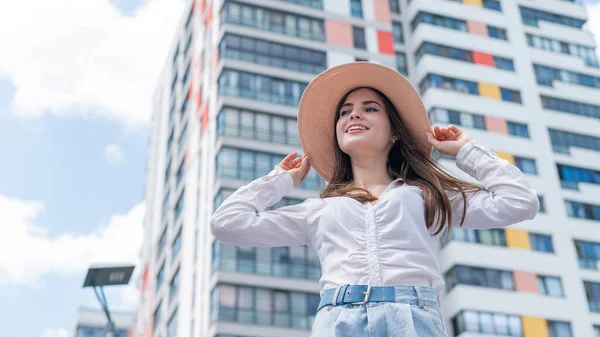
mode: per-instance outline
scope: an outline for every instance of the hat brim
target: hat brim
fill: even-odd
[[[408,129],[410,134],[427,154],[431,154],[431,147],[426,138],[425,131],[431,130],[431,125],[425,108],[421,98],[414,86],[402,75],[394,69],[383,65],[367,62],[353,62],[327,69],[312,80],[304,91],[299,104],[298,113],[298,131],[303,152],[310,157],[312,167],[316,170],[319,175],[329,182],[333,176],[335,167],[334,144],[334,135],[335,127],[334,122],[337,106],[342,97],[349,91],[358,87],[371,87],[380,91],[389,98],[397,110],[402,121]]]

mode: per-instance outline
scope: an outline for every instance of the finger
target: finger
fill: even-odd
[[[455,137],[454,133],[450,130],[446,128],[445,128],[441,131],[443,132],[445,137],[449,139],[454,139]]]
[[[437,148],[441,142],[436,139],[431,131],[426,131],[425,134],[426,132],[427,139],[429,143],[433,146]]]
[[[457,127],[453,125],[452,124],[449,128],[454,134],[457,138],[463,133],[462,130],[461,130]]]
[[[439,126],[435,126],[434,130],[435,138],[440,141],[441,141],[445,140],[445,136],[443,134],[440,127]]]
[[[293,168],[297,167],[300,162],[301,162],[302,158],[293,158],[295,159],[291,160],[288,166],[291,168]]]
[[[305,157],[302,161],[300,168],[301,172],[303,172],[302,179],[303,180],[304,180],[310,171],[310,167],[311,167],[309,158],[307,157]]]
[[[290,161],[291,161],[296,157],[297,153],[298,152],[293,152],[289,154],[281,161],[281,164],[287,167],[288,165],[289,167]]]

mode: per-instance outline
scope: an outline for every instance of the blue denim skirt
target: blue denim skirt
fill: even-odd
[[[435,290],[428,287],[396,286],[395,291],[395,302],[372,302],[358,305],[344,304],[335,306],[329,305],[322,308],[317,312],[312,328],[311,337],[357,337],[361,336],[378,337],[448,337]]]

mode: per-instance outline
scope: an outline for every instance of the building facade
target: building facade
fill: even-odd
[[[103,337],[107,336],[107,320],[104,311],[97,309],[92,309],[80,308],[77,313],[77,317],[72,337]],[[113,323],[115,327],[113,337],[131,337],[133,320],[133,313],[121,312],[110,312]]]
[[[219,0],[189,1],[156,90],[147,174],[144,244],[141,250],[140,306],[135,318],[134,337],[207,337],[308,336],[318,302],[320,268],[315,255],[307,247],[242,248],[220,243],[210,235],[209,216],[235,189],[269,172],[289,152],[300,151],[295,110],[304,89],[313,77],[326,68],[360,59],[389,65],[407,76],[422,95],[433,125],[454,124],[520,168],[539,193],[542,207],[536,219],[502,229],[481,231],[456,228],[449,239],[440,242],[441,269],[448,287],[440,296],[449,336],[600,336],[600,168],[600,75],[594,39],[585,24],[588,18],[585,7],[575,0]],[[325,182],[313,170],[303,184],[271,208],[298,203],[308,197],[315,197]],[[468,179],[454,164],[453,158],[435,155],[441,164],[456,175]]]

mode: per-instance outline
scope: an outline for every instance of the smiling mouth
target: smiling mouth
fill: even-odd
[[[354,125],[347,129],[346,133],[358,133],[364,131],[369,130],[369,129],[363,126],[358,125]]]

